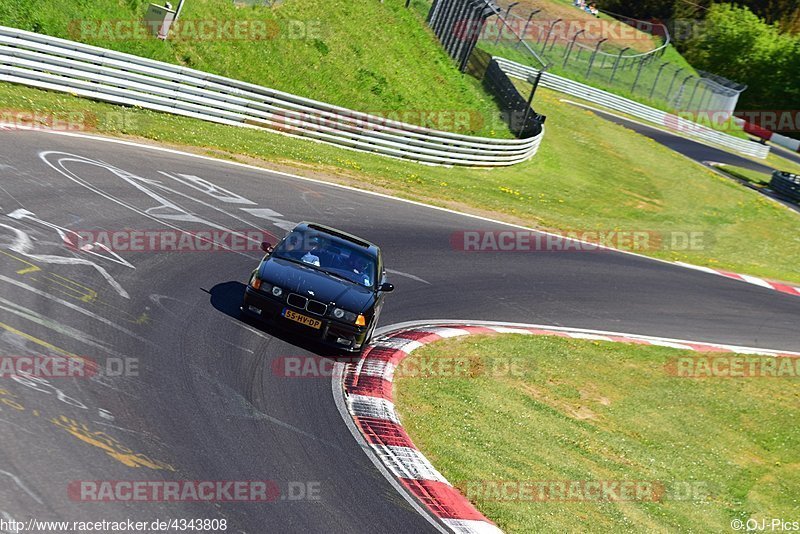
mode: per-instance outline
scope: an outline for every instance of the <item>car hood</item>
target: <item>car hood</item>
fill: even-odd
[[[332,303],[341,308],[357,313],[363,312],[373,302],[375,297],[373,291],[368,288],[333,277],[325,273],[298,263],[277,258],[269,258],[259,267],[259,278],[268,283],[279,286],[286,291],[299,294],[328,304]],[[309,292],[313,291],[313,297]]]

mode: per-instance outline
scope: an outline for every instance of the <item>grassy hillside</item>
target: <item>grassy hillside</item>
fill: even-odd
[[[149,1],[141,0],[31,2],[27,0],[0,0],[0,24],[70,39],[235,78],[362,111],[382,114],[400,110],[411,112],[398,117],[409,122],[474,134],[509,137],[508,130],[491,123],[498,110],[476,79],[460,74],[413,10],[405,10],[403,0],[356,2],[348,0],[289,0],[273,8],[263,6],[238,8],[229,0],[187,0],[181,16],[184,30],[166,42],[151,37],[131,39],[130,22],[142,19]],[[460,128],[448,124],[447,119],[427,125],[417,113],[436,110],[451,112],[470,111],[481,117]],[[244,21],[246,32],[220,31],[222,39],[202,37],[200,22],[216,29],[233,21]]]

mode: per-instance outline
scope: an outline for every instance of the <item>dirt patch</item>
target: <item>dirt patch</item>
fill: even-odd
[[[529,41],[543,41],[553,21],[563,19],[558,25],[554,26],[552,35],[556,37],[556,42],[561,45],[566,45],[577,32],[584,30],[576,41],[585,46],[594,47],[600,39],[609,38],[603,46],[603,50],[615,48],[620,50],[627,47],[636,53],[648,52],[661,44],[661,39],[603,14],[598,18],[574,6],[549,2],[521,0],[519,4],[513,8],[512,14],[522,18],[523,24],[533,10],[542,10],[534,16],[527,32]]]

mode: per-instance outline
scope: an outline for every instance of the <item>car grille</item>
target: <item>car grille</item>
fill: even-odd
[[[287,299],[287,302],[291,305],[299,308],[304,309],[308,300],[307,298],[300,295],[294,294],[290,294]]]
[[[306,306],[306,308],[309,312],[320,315],[324,315],[327,309],[327,305],[317,301],[309,300]]]
[[[314,314],[323,315],[327,312],[327,305],[321,302],[309,299],[301,295],[290,293],[287,299],[288,304],[301,309],[304,309]]]

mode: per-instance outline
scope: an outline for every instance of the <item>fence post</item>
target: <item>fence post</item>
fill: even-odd
[[[687,109],[689,109],[690,108],[693,101],[699,85],[702,80],[702,78],[698,77],[692,92],[689,100],[687,104]]]
[[[541,11],[541,9],[537,9],[532,11],[527,19],[525,24],[521,36],[520,34],[520,39],[515,46],[517,49],[521,43],[524,39],[525,35],[527,35],[527,30],[530,23],[534,15],[535,15]]]
[[[532,88],[528,99],[526,108],[520,128],[519,132],[517,133],[517,137],[521,139],[521,134],[524,129],[532,107],[532,103],[534,96],[539,84],[542,74],[546,67],[537,72],[536,76],[532,83]],[[527,81],[531,82],[531,77],[529,76]]]
[[[668,62],[664,62],[659,68],[649,95],[649,99],[650,97],[652,99],[654,92],[656,86],[664,68],[669,64]]]
[[[542,47],[541,52],[544,52],[548,43],[550,36],[552,33],[555,25],[563,20],[564,19],[558,18],[560,19],[557,19],[551,24]]]
[[[694,77],[691,73],[683,80],[678,90],[677,91],[678,95],[675,99],[675,107],[678,107],[679,102],[678,101],[681,96],[682,98],[684,88],[686,84],[689,80],[690,79]]]
[[[503,30],[503,25],[507,24],[507,20],[512,9],[514,7],[519,4],[519,2],[515,2],[511,4],[507,8],[504,16],[498,16],[501,22],[497,37],[494,44],[497,45]]]
[[[612,68],[612,72],[610,78],[609,83],[613,82],[618,66],[623,54],[628,50],[631,48],[629,47],[624,47],[619,53]]]
[[[634,81],[632,85],[631,92],[635,94],[635,89],[640,77],[642,69],[644,66],[645,62],[642,60],[639,61],[639,66]]]
[[[604,38],[599,41],[598,42],[590,58],[589,63],[587,70],[586,77],[589,78],[593,64],[600,47],[602,43],[608,40],[608,38]]]
[[[460,13],[460,20],[456,23],[461,25],[460,28],[455,28],[454,32],[456,39],[453,46],[452,56],[460,65],[462,61],[462,55],[468,52],[468,43],[471,42],[471,33],[475,25],[475,9],[470,2],[464,2],[464,7]]]
[[[457,53],[463,40],[459,34],[463,30],[465,19],[465,14],[468,10],[470,4],[465,0],[458,0],[458,5],[454,11],[451,25],[448,34],[441,39],[441,43],[452,57],[458,59]]]
[[[573,48],[576,40],[579,35],[586,31],[582,29],[574,35],[572,40],[568,46],[565,52],[564,59],[562,67],[565,67],[570,55]]]
[[[489,2],[486,2],[483,8],[478,7],[475,11],[476,16],[475,31],[471,32],[465,48],[462,52],[461,56],[460,71],[465,73],[469,59],[488,18],[495,12]]]
[[[675,72],[672,78],[668,89],[665,95],[665,97],[668,101],[670,99],[670,95],[672,91],[672,88],[676,79],[678,75],[683,69],[684,68],[678,68]]]

